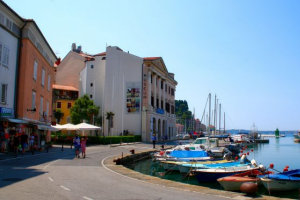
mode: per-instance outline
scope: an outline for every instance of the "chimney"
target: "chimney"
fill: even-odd
[[[72,43],[71,51],[72,49],[72,51],[76,51],[76,43]]]
[[[80,44],[77,49],[77,52],[80,53],[82,49],[82,46]]]

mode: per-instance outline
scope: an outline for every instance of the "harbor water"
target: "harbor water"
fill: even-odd
[[[293,169],[300,169],[300,143],[295,143],[294,139],[292,134],[288,134],[284,137],[277,138],[273,137],[268,137],[270,143],[256,144],[252,144],[246,145],[249,147],[243,152],[245,153],[249,152],[248,160],[255,159],[258,164],[263,164],[267,169],[272,162],[274,165],[274,169],[281,172],[288,165],[290,170]],[[157,162],[153,162],[150,158],[133,164],[126,167],[128,167],[139,172],[149,175],[158,177],[169,180],[181,182],[189,184],[205,186],[210,188],[223,190],[222,189],[218,182],[212,183],[203,183],[199,184],[195,177],[186,176],[175,171],[165,171],[161,165]],[[300,197],[299,191],[289,192],[271,193],[272,196],[282,197],[295,199],[299,199]],[[271,195],[262,185],[259,188],[258,195]],[[178,142],[172,143],[177,144]],[[253,149],[253,152],[250,150]]]

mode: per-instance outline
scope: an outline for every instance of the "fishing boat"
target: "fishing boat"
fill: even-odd
[[[169,161],[165,160],[160,162],[164,169],[167,170],[179,171],[182,173],[187,173],[189,172],[191,168],[196,167],[194,166],[205,168],[205,165],[209,164],[220,163],[230,162],[231,161],[223,160],[214,160],[200,161],[194,162],[176,161]],[[231,162],[233,162],[232,160]]]
[[[260,169],[260,167],[257,167],[256,163],[253,159],[250,164],[244,156],[240,159],[244,160],[241,162],[240,160],[239,164],[232,165],[228,164],[224,165],[225,164],[220,164],[220,167],[209,168],[201,169],[199,168],[191,170],[191,173],[194,174],[198,181],[199,182],[211,182],[215,181],[219,178],[220,178],[237,174],[246,172],[257,169]]]
[[[154,155],[154,160],[159,161],[186,161],[186,162],[212,160],[213,158],[209,156],[207,152],[204,150],[197,150],[193,151],[185,150],[168,150],[164,151],[161,151],[155,154]]]
[[[251,182],[259,184],[260,182],[260,177],[259,179],[258,175],[263,175],[270,172],[266,171],[254,169],[243,173],[237,174],[231,176],[227,176],[222,178],[217,179],[217,180],[222,186],[225,190],[234,191],[239,191],[242,184],[246,182]]]
[[[294,141],[296,142],[300,142],[300,132],[299,130],[297,134],[294,134]]]
[[[196,169],[220,168],[233,167],[234,167],[246,165],[248,164],[241,164],[240,161],[234,161],[222,160],[218,160],[216,161],[203,162],[191,163],[186,163],[180,164],[178,165],[178,169],[180,172],[181,173],[188,173]]]
[[[292,170],[274,174],[270,174],[261,176],[259,176],[265,188],[269,190],[270,191],[284,191],[295,190],[300,189],[300,169],[295,169],[297,170]]]

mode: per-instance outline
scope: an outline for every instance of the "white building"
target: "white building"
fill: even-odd
[[[126,130],[130,133],[137,135],[141,135],[142,125],[141,127],[142,115],[141,111],[142,91],[142,73],[143,59],[134,55],[127,53],[116,47],[107,47],[106,53],[99,54],[94,56],[94,60],[86,61],[86,66],[80,73],[81,86],[80,91],[81,94],[88,94],[90,98],[94,100],[95,104],[101,107],[102,115],[105,116],[107,112],[113,112],[114,114],[111,130],[112,135],[122,135],[123,131]],[[104,134],[108,136],[108,120],[104,120]]]
[[[16,86],[17,76],[19,47],[20,33],[20,28],[25,23],[19,15],[18,15],[2,1],[0,3],[0,117],[15,118],[16,94]]]
[[[62,85],[73,86],[79,90],[79,96],[86,94],[91,98],[99,108],[104,120],[103,126],[104,134],[108,136],[108,120],[106,120],[106,113],[110,112],[114,112],[113,125],[110,130],[112,135],[118,135],[128,131],[129,133],[142,136],[142,141],[151,141],[152,134],[156,134],[158,140],[170,139],[174,138],[176,134],[175,117],[175,92],[177,83],[174,79],[174,74],[169,73],[161,57],[152,57],[142,58],[123,51],[117,47],[107,47],[106,52],[101,53],[94,55],[90,55],[82,52],[81,47],[76,48],[76,44],[72,44],[72,49],[62,61],[57,70],[56,79],[56,84]]]

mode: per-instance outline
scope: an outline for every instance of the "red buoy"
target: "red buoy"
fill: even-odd
[[[274,168],[274,164],[272,162],[269,167],[272,169]]]
[[[250,182],[246,182],[242,184],[241,183],[240,190],[242,192],[248,194],[255,194],[257,191],[258,187],[256,183]]]
[[[252,152],[255,150],[251,149],[251,153]]]
[[[239,151],[242,153],[243,153],[243,150]]]
[[[238,160],[238,156],[237,157],[236,155],[235,160]]]
[[[288,170],[288,168],[284,168],[283,171],[283,172],[287,172]]]
[[[247,155],[249,155],[249,152],[247,152]]]

